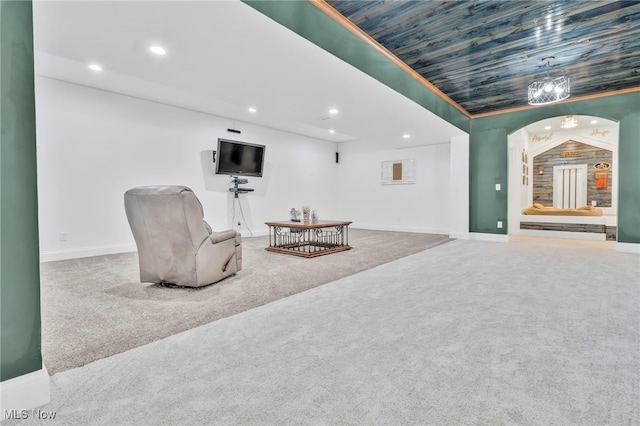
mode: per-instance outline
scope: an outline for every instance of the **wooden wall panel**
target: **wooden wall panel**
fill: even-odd
[[[587,198],[589,204],[594,199],[599,207],[612,207],[612,168],[609,172],[608,186],[604,189],[596,189],[595,173],[601,171],[594,168],[595,163],[602,162],[612,163],[612,151],[606,150],[593,146],[571,140],[555,147],[533,158],[533,202],[542,204],[549,207],[553,206],[553,167],[561,165],[574,165],[587,164]],[[580,152],[580,157],[561,157],[561,153],[573,152]],[[538,171],[541,165],[544,169],[544,174],[540,175]]]

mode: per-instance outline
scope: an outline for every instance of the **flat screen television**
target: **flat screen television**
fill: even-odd
[[[228,175],[262,177],[265,152],[265,146],[261,145],[219,138],[217,149],[216,173]]]

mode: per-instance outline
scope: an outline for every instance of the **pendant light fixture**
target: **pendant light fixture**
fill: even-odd
[[[528,103],[531,105],[543,105],[558,102],[568,98],[570,95],[570,80],[568,76],[551,77],[549,72],[550,62],[556,57],[548,57],[541,60],[547,68],[547,75],[542,79],[532,82],[528,87]]]

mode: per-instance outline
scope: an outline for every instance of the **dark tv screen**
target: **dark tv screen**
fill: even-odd
[[[265,151],[265,146],[249,143],[230,140],[218,138],[216,169],[216,173],[229,175],[262,177]]]

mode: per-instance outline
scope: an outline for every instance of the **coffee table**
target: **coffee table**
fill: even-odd
[[[291,221],[265,222],[269,227],[269,246],[265,250],[300,256],[309,258],[351,249],[348,243],[348,226],[353,222],[345,221],[318,220],[318,221],[297,222]]]

